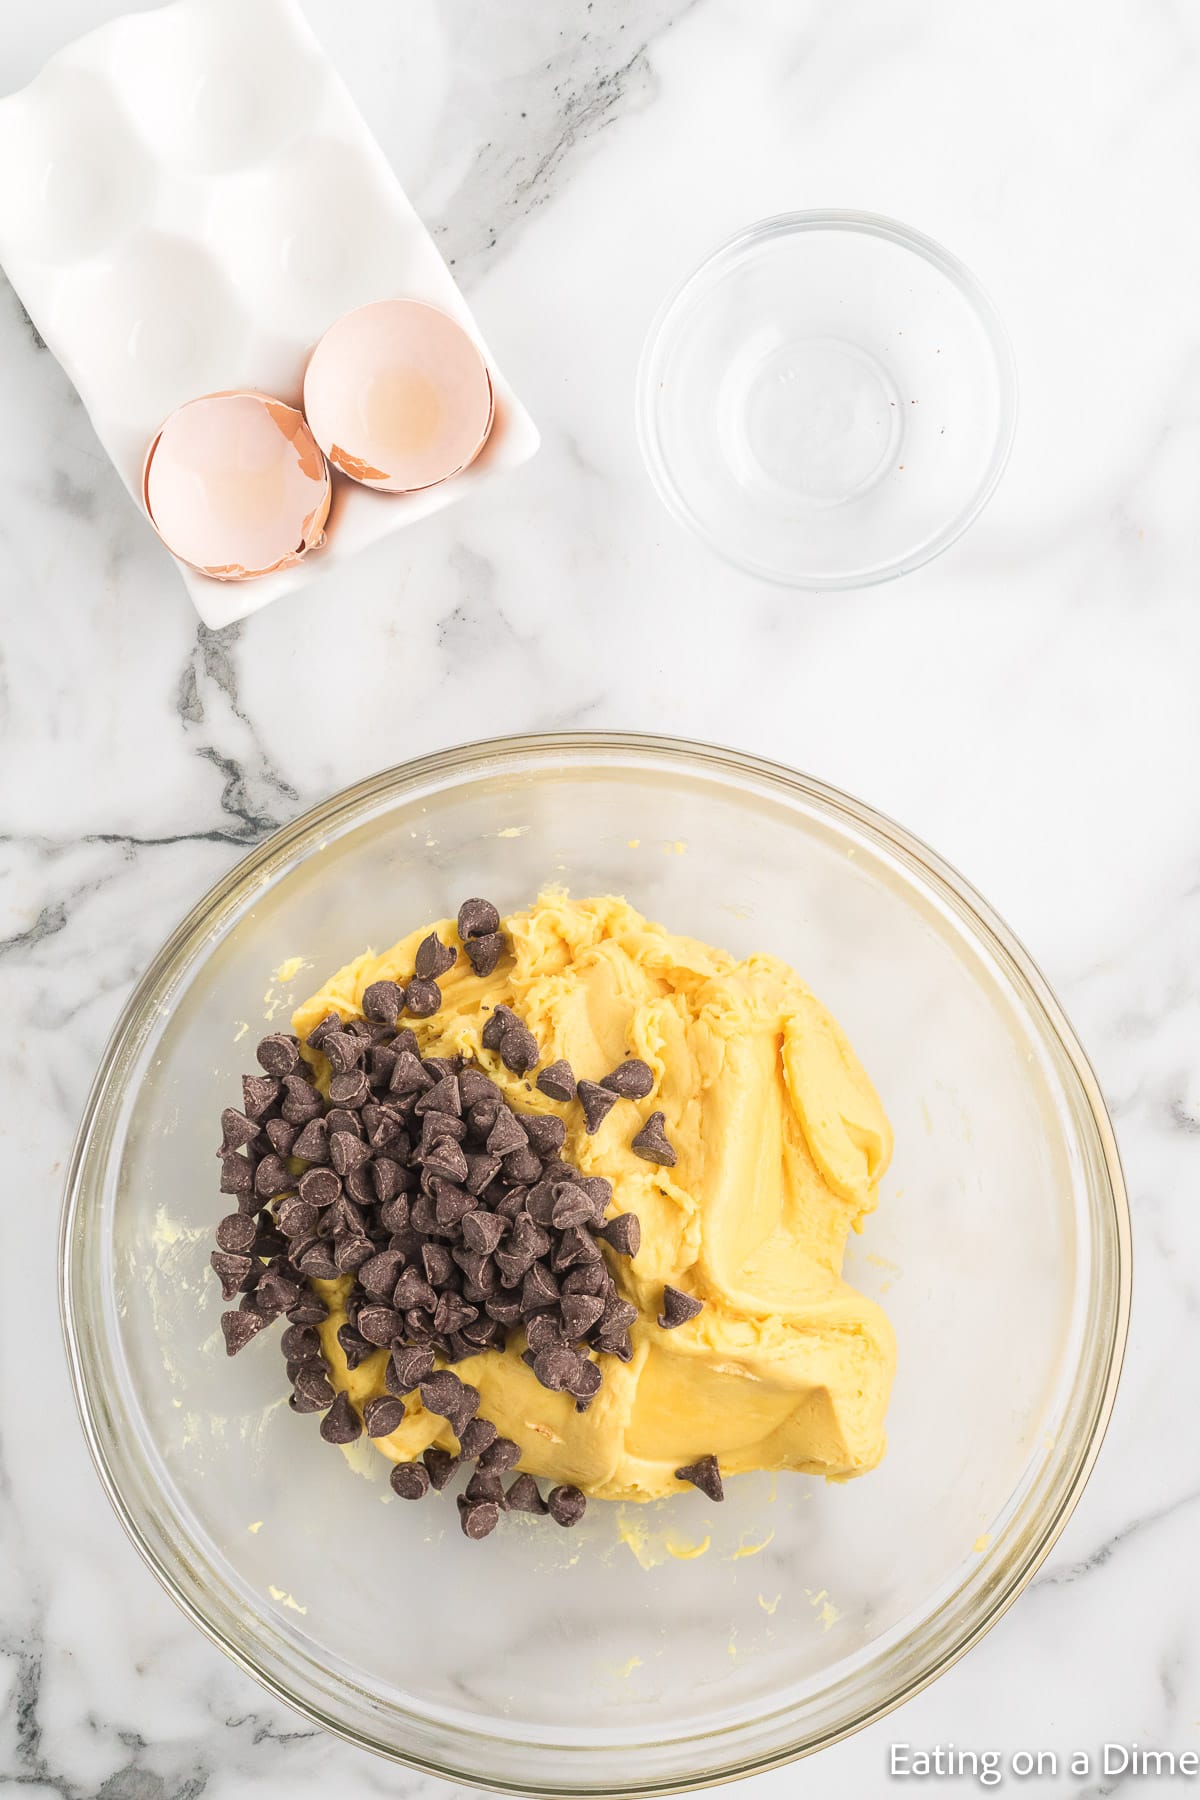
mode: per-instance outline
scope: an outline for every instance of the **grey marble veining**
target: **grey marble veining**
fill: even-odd
[[[1200,1745],[1200,1643],[1195,1546],[1200,1512],[1200,1226],[1200,816],[1193,793],[1200,756],[1200,213],[1199,20],[1188,7],[1115,0],[1056,8],[809,0],[596,0],[573,9],[366,1],[311,13],[545,434],[537,461],[466,506],[361,559],[341,580],[219,633],[207,632],[101,453],[68,381],[0,283],[0,868],[0,1073],[21,1108],[4,1126],[6,1290],[0,1492],[0,1780],[14,1792],[126,1800],[389,1794],[442,1800],[449,1790],[349,1751],[269,1700],[186,1625],[126,1544],[96,1484],[75,1420],[54,1319],[55,1235],[62,1170],[96,1057],[132,983],[169,928],[246,848],[331,790],[387,764],[465,737],[554,725],[651,728],[727,741],[811,770],[891,812],[965,871],[1021,935],[1067,1003],[1112,1103],[1133,1199],[1138,1254],[1134,1328],[1119,1404],[1095,1475],[1055,1554],[1025,1596],[969,1658],[900,1713],[802,1768],[759,1779],[752,1795],[882,1796],[887,1743]],[[911,579],[865,594],[814,598],[769,591],[717,564],[662,513],[638,464],[631,392],[641,338],[664,293],[725,233],[773,210],[822,203],[888,211],[948,242],[990,287],[1013,334],[1023,384],[1019,441],[1000,493],[962,544]],[[66,38],[107,16],[109,0],[48,0],[14,12],[0,39],[0,89],[16,87]],[[1099,1796],[1114,1783],[1064,1778],[1029,1791]],[[1157,1794],[1164,1784],[1129,1778],[1121,1793]]]

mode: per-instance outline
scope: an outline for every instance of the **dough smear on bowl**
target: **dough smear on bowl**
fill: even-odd
[[[574,900],[552,891],[503,923],[511,947],[490,976],[477,977],[463,954],[441,979],[442,1005],[435,1017],[413,1023],[424,1056],[462,1053],[480,1063],[518,1111],[554,1113],[568,1125],[564,1158],[613,1182],[612,1212],[636,1213],[643,1233],[636,1257],[607,1256],[621,1294],[638,1308],[630,1363],[602,1356],[603,1385],[588,1411],[578,1412],[570,1394],[546,1391],[523,1360],[524,1335],[515,1329],[505,1351],[482,1354],[454,1365],[481,1392],[480,1413],[521,1447],[520,1470],[606,1498],[645,1500],[684,1490],[674,1471],[714,1453],[723,1473],[782,1468],[844,1479],[873,1469],[886,1449],[884,1418],[895,1367],[894,1333],[882,1309],[843,1281],[841,1271],[847,1235],[873,1210],[892,1147],[891,1129],[874,1089],[839,1026],[788,966],[767,954],[741,960],[651,923],[620,897]],[[649,1098],[620,1101],[590,1136],[577,1101],[558,1106],[480,1045],[481,1033],[497,1003],[510,1007],[537,1037],[543,1066],[562,1058],[582,1080],[599,1081],[629,1055],[644,1059],[656,1076]],[[431,929],[454,947],[460,942],[452,919],[422,926],[385,953],[359,955],[297,1009],[292,1026],[302,1041],[328,1012],[357,1016],[365,988],[381,979],[409,982],[418,945]],[[385,1350],[350,1370],[337,1339],[352,1278],[313,1284],[331,1308],[320,1332],[332,1383],[360,1407],[384,1389]],[[430,1444],[456,1450],[452,1428],[413,1394],[399,1428],[374,1442],[396,1463],[418,1457]],[[646,1162],[630,1142],[652,1111],[660,1111],[678,1159],[672,1168]],[[704,1301],[701,1313],[671,1331],[657,1325],[666,1284]]]

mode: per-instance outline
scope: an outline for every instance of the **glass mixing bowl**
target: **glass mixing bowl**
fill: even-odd
[[[946,549],[976,519],[1004,472],[1016,424],[1016,375],[1011,346],[996,309],[970,272],[941,245],[895,220],[857,212],[813,211],[771,218],[744,230],[712,254],[665,304],[647,339],[637,382],[637,429],[649,473],[668,508],[729,560],[761,578],[810,590],[860,588],[911,571]]]
[[[396,1759],[498,1791],[606,1795],[665,1793],[754,1771],[826,1745],[912,1695],[982,1635],[1027,1582],[1063,1526],[1091,1469],[1114,1397],[1130,1305],[1130,1230],[1116,1147],[1094,1078],[1055,1000],[1019,945],[957,875],[893,824],[818,782],[733,752],[649,738],[587,734],[516,739],[457,748],[374,777],[314,810],[255,850],[186,917],[140,981],[103,1059],[71,1164],[62,1243],[65,1334],[86,1434],[109,1496],[138,1549],[189,1617],[246,1670],[321,1725]],[[226,1361],[208,1258],[218,1196],[213,1127],[263,1029],[366,943],[380,947],[477,891],[514,910],[548,883],[626,895],[650,915],[742,954],[765,949],[790,960],[837,1015],[877,1084],[896,1128],[897,1152],[876,1213],[850,1247],[847,1276],[887,1306],[900,1344],[887,1458],[877,1472],[839,1487],[796,1476],[736,1478],[718,1507],[698,1493],[643,1508],[595,1503],[574,1533],[512,1518],[484,1545],[462,1539],[452,1501],[392,1502],[383,1459],[363,1443],[342,1454],[287,1408],[277,1346]]]

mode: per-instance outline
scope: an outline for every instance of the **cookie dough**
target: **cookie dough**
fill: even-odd
[[[604,1384],[589,1411],[578,1414],[569,1396],[546,1391],[521,1359],[524,1336],[515,1331],[507,1348],[458,1363],[455,1371],[481,1390],[481,1413],[522,1447],[521,1470],[604,1497],[640,1501],[683,1490],[673,1471],[714,1452],[725,1475],[753,1469],[798,1470],[841,1479],[873,1469],[885,1451],[884,1417],[895,1367],[894,1333],[880,1307],[851,1288],[840,1275],[847,1235],[873,1210],[892,1147],[891,1130],[876,1093],[838,1025],[788,966],[765,954],[741,960],[651,923],[620,897],[575,900],[553,891],[504,922],[512,950],[489,977],[476,977],[463,956],[441,980],[444,1003],[434,1018],[414,1023],[424,1054],[464,1053],[481,1064],[519,1110],[554,1112],[568,1123],[564,1157],[613,1183],[613,1210],[637,1213],[643,1234],[637,1258],[609,1257],[620,1291],[638,1307],[632,1363],[602,1357]],[[544,1064],[564,1057],[581,1078],[599,1080],[631,1053],[654,1069],[656,1088],[646,1100],[619,1102],[592,1137],[585,1133],[578,1102],[558,1107],[479,1044],[481,1031],[497,1002],[510,1006],[537,1036]],[[331,1010],[352,1018],[370,982],[410,979],[426,925],[383,954],[364,953],[339,971],[293,1015],[301,1039]],[[336,1340],[349,1279],[314,1284],[332,1308],[321,1334],[333,1382],[360,1405],[383,1389],[384,1351],[350,1372]],[[457,1448],[449,1426],[412,1395],[399,1429],[375,1443],[395,1462],[413,1458],[431,1443]],[[679,1160],[670,1170],[644,1162],[629,1146],[642,1120],[659,1109]],[[664,1283],[703,1299],[702,1313],[673,1331],[657,1327]],[[432,929],[457,946],[454,922],[443,920]]]

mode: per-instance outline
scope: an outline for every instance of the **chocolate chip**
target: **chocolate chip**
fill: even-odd
[[[616,1103],[617,1096],[607,1089],[592,1081],[582,1080],[577,1084],[577,1096],[583,1112],[586,1132],[590,1135],[595,1133]]]
[[[495,1100],[498,1104],[502,1099],[501,1089],[477,1066],[469,1065],[462,1070],[458,1077],[458,1082],[462,1106],[469,1107],[482,1100]]]
[[[333,1404],[335,1393],[323,1369],[319,1364],[305,1364],[295,1379],[295,1393],[314,1410],[321,1410]]]
[[[391,1301],[399,1277],[405,1263],[405,1257],[397,1251],[387,1250],[374,1255],[360,1268],[359,1281],[368,1295],[381,1300]]]
[[[502,1062],[511,1072],[522,1075],[533,1069],[539,1060],[540,1050],[536,1038],[524,1025],[518,1024],[510,1027],[504,1034],[500,1043],[499,1051]]]
[[[408,1172],[399,1160],[389,1157],[377,1156],[371,1165],[370,1176],[376,1201],[382,1206],[404,1191],[408,1182]]]
[[[541,1262],[533,1265],[525,1275],[521,1291],[521,1303],[523,1311],[530,1312],[553,1305],[559,1298],[559,1286],[553,1275]]]
[[[507,1503],[500,1472],[477,1467],[465,1486],[464,1497],[470,1503],[488,1502],[493,1503],[503,1509]]]
[[[404,1006],[405,992],[397,983],[387,980],[372,982],[364,991],[361,1002],[362,1011],[366,1020],[394,1026]]]
[[[537,1088],[548,1097],[559,1102],[568,1102],[574,1098],[577,1090],[576,1080],[570,1063],[561,1058],[553,1063],[539,1074],[536,1081]]]
[[[499,1520],[501,1508],[494,1502],[470,1502],[462,1495],[458,1495],[457,1500],[463,1534],[470,1540],[481,1540],[495,1530]]]
[[[222,1218],[216,1229],[216,1242],[223,1252],[245,1254],[251,1251],[256,1241],[257,1229],[254,1219],[242,1213],[234,1213]]]
[[[278,1079],[265,1076],[242,1076],[243,1110],[249,1120],[260,1120],[278,1100],[281,1093],[281,1085]],[[225,1114],[222,1118],[223,1126]]]
[[[367,1401],[363,1409],[363,1423],[368,1437],[377,1438],[389,1435],[397,1429],[405,1417],[405,1408],[402,1400],[389,1394],[375,1396]]]
[[[456,1262],[464,1275],[463,1297],[473,1304],[480,1305],[495,1293],[499,1285],[498,1273],[493,1262],[483,1253],[456,1247],[453,1253]],[[477,1334],[467,1333],[474,1342]]]
[[[332,1406],[320,1424],[320,1434],[325,1441],[337,1445],[347,1444],[356,1440],[362,1433],[362,1423],[346,1392],[342,1391],[337,1394]]]
[[[634,1355],[630,1334],[625,1330],[618,1327],[611,1330],[599,1329],[592,1340],[593,1347],[597,1352],[614,1357],[623,1363],[627,1364],[632,1361]]]
[[[318,1332],[310,1326],[291,1324],[283,1332],[280,1339],[280,1349],[288,1360],[302,1363],[318,1360],[321,1355],[321,1341]]]
[[[463,1457],[470,1460],[478,1459],[497,1439],[497,1429],[492,1422],[476,1416],[466,1427],[460,1440],[460,1452]]]
[[[465,1214],[462,1223],[463,1244],[470,1250],[481,1255],[489,1256],[496,1250],[504,1234],[504,1221],[496,1215],[482,1210],[475,1210]]]
[[[481,1030],[481,1043],[484,1048],[491,1050],[499,1050],[504,1037],[507,1032],[521,1023],[512,1009],[502,1004],[497,1004]]]
[[[635,1153],[647,1161],[669,1167],[675,1166],[678,1156],[667,1139],[664,1132],[665,1116],[662,1111],[653,1112],[632,1140],[631,1147]]]
[[[366,1262],[370,1259],[374,1251],[374,1245],[368,1237],[349,1234],[338,1234],[334,1240],[334,1259],[340,1273],[349,1273],[357,1271]]]
[[[220,1279],[223,1299],[227,1301],[232,1299],[239,1291],[254,1267],[254,1259],[248,1254],[230,1254],[219,1250],[211,1253],[210,1264]]]
[[[595,1262],[570,1269],[563,1279],[562,1286],[564,1294],[606,1295],[613,1287],[612,1280],[602,1262]]]
[[[457,1119],[461,1119],[462,1107],[458,1079],[453,1073],[446,1073],[418,1098],[414,1110],[418,1116],[434,1113]]]
[[[419,1269],[414,1266],[404,1270],[398,1278],[394,1292],[395,1304],[403,1310],[421,1309],[432,1312],[437,1303],[437,1296],[431,1283],[423,1277]]]
[[[223,1194],[245,1196],[253,1191],[254,1171],[247,1158],[231,1152],[222,1158],[222,1172],[219,1191]]]
[[[592,1199],[595,1209],[598,1223],[612,1198],[612,1183],[604,1177],[576,1175],[575,1184]]]
[[[504,1286],[514,1288],[523,1281],[526,1274],[545,1252],[537,1248],[526,1239],[519,1239],[516,1229],[504,1247],[495,1251],[495,1261]]]
[[[294,1412],[300,1414],[308,1414],[323,1411],[325,1403],[320,1401],[309,1399],[295,1390],[288,1398],[289,1408]]]
[[[564,1229],[569,1226],[578,1225],[594,1220],[594,1206],[588,1195],[574,1183],[563,1183],[555,1188],[550,1222],[557,1229]]]
[[[438,1139],[428,1150],[421,1152],[421,1160],[427,1175],[436,1175],[446,1182],[457,1184],[465,1180],[469,1172],[466,1157],[460,1146],[452,1138]]]
[[[504,1188],[502,1181],[497,1181],[482,1197],[505,1222],[512,1222],[527,1209],[528,1190],[519,1186],[508,1189]]]
[[[527,1135],[514,1113],[506,1106],[502,1106],[489,1133],[486,1144],[488,1154],[502,1158],[512,1151],[526,1147],[528,1143]]]
[[[275,1268],[269,1268],[263,1275],[255,1291],[255,1296],[260,1309],[269,1315],[276,1316],[290,1309],[299,1299],[301,1290],[299,1284]]]
[[[329,1099],[335,1106],[356,1109],[367,1103],[370,1092],[369,1085],[365,1072],[360,1068],[355,1068],[346,1073],[333,1075],[329,1088]]]
[[[519,1299],[501,1293],[488,1298],[485,1304],[485,1311],[495,1322],[507,1328],[514,1326],[523,1318]]]
[[[429,1242],[422,1246],[421,1258],[427,1280],[434,1287],[442,1287],[453,1278],[455,1264],[448,1247],[443,1243]],[[423,1304],[419,1301],[415,1304]]]
[[[479,1468],[487,1472],[504,1473],[516,1466],[520,1459],[521,1453],[520,1447],[512,1440],[502,1436],[495,1436],[479,1457]]]
[[[418,979],[411,981],[406,991],[406,1009],[414,1018],[425,1019],[436,1014],[442,1003],[441,991],[436,982]]]
[[[280,1118],[273,1118],[266,1122],[266,1133],[272,1147],[276,1152],[285,1158],[291,1154],[293,1146],[299,1134],[299,1127]]]
[[[599,1260],[602,1254],[592,1236],[580,1226],[570,1226],[563,1230],[551,1260],[551,1265],[556,1274],[577,1266]]]
[[[371,1153],[369,1146],[348,1130],[332,1130],[329,1141],[329,1153],[332,1166],[338,1176],[344,1177],[352,1170],[360,1167],[370,1159]]]
[[[461,1189],[443,1181],[438,1184],[435,1215],[439,1230],[451,1233],[474,1207],[473,1199]]]
[[[262,1158],[255,1169],[254,1188],[257,1195],[264,1198],[271,1198],[295,1188],[296,1184],[284,1159],[272,1152]]]
[[[665,1330],[674,1329],[694,1318],[703,1310],[704,1301],[666,1284],[663,1290],[663,1306],[658,1318],[658,1325]]]
[[[576,1341],[583,1338],[599,1321],[604,1311],[604,1303],[600,1296],[581,1293],[569,1293],[562,1296],[561,1311],[564,1328],[569,1338]]]
[[[547,1514],[548,1508],[532,1475],[524,1473],[517,1476],[508,1489],[506,1499],[509,1510],[523,1512],[541,1516]]]
[[[328,1309],[323,1300],[309,1289],[302,1293],[300,1300],[288,1312],[289,1320],[297,1324],[319,1324],[328,1317]]]
[[[500,916],[495,906],[487,900],[476,897],[468,899],[460,906],[457,917],[457,929],[464,944],[469,940],[487,936],[498,931],[500,924]]]
[[[460,1378],[449,1371],[443,1370],[433,1372],[420,1382],[420,1395],[423,1406],[429,1411],[449,1419],[453,1417],[461,1405],[463,1385]]]
[[[325,1037],[330,1031],[342,1029],[343,1021],[338,1013],[330,1011],[313,1028],[306,1040],[308,1046],[315,1049],[320,1049]]]
[[[460,1296],[449,1290],[438,1299],[433,1316],[435,1330],[448,1337],[457,1333],[477,1320],[479,1316],[478,1308],[468,1303]]]
[[[237,1310],[223,1313],[220,1320],[227,1355],[234,1356],[269,1322],[266,1315],[258,1312]]]
[[[475,976],[485,978],[493,973],[499,962],[505,947],[504,939],[500,933],[496,932],[465,940],[464,949]]]
[[[401,1095],[426,1091],[434,1085],[434,1079],[427,1071],[417,1055],[406,1049],[399,1054],[389,1084],[392,1094]]]
[[[366,1130],[362,1112],[341,1107],[331,1107],[325,1117],[325,1122],[331,1143],[336,1134],[341,1133],[356,1139],[361,1143],[366,1139]]]
[[[279,1032],[265,1037],[256,1046],[256,1059],[267,1074],[273,1077],[280,1078],[294,1071],[299,1063],[299,1052],[296,1038]]]
[[[674,1471],[676,1478],[695,1486],[714,1502],[720,1502],[724,1498],[722,1481],[717,1456],[710,1454]]]
[[[349,1370],[355,1370],[376,1353],[377,1347],[368,1342],[352,1324],[347,1323],[338,1328],[337,1339]]]
[[[617,1215],[600,1227],[599,1234],[617,1254],[630,1257],[636,1256],[640,1247],[641,1239],[640,1221],[636,1214],[624,1213]]]
[[[542,1173],[542,1161],[527,1145],[508,1153],[503,1159],[503,1167],[505,1179],[514,1184],[527,1186],[538,1181]]]
[[[542,1159],[556,1155],[562,1148],[565,1142],[566,1128],[563,1120],[554,1115],[529,1113],[522,1115],[522,1123],[531,1149]]]
[[[379,1347],[386,1347],[403,1334],[403,1321],[398,1311],[389,1306],[376,1306],[363,1307],[358,1316],[357,1327],[362,1336],[369,1342]]]
[[[432,931],[422,941],[417,950],[415,958],[415,974],[422,980],[435,980],[453,968],[457,960],[457,952],[450,946],[442,942]]]
[[[225,1155],[242,1148],[259,1138],[261,1129],[260,1125],[235,1108],[227,1107],[221,1112],[222,1143],[217,1155]]]
[[[328,1245],[317,1241],[297,1259],[296,1265],[300,1271],[311,1278],[329,1280],[335,1279],[342,1272],[338,1267],[331,1250]]]
[[[579,1523],[586,1511],[586,1498],[579,1488],[571,1484],[562,1484],[552,1488],[546,1499],[547,1509],[552,1519],[561,1527],[570,1528]]]
[[[337,1200],[318,1228],[318,1235],[324,1235],[329,1231],[341,1233],[365,1234],[367,1225],[366,1214],[361,1204],[355,1202],[347,1189]],[[357,1172],[352,1172],[347,1182],[355,1180]]]
[[[391,1487],[398,1497],[408,1500],[421,1500],[428,1492],[431,1484],[429,1472],[422,1463],[396,1463],[391,1472],[390,1479]]]
[[[576,1412],[586,1411],[598,1393],[602,1384],[602,1376],[599,1366],[589,1358],[581,1356],[578,1362],[578,1367],[566,1389],[576,1401]]]
[[[574,1351],[565,1346],[556,1348],[552,1347],[537,1352],[531,1365],[535,1376],[542,1386],[553,1392],[560,1392],[567,1389],[576,1372],[579,1359]]]
[[[436,1111],[428,1111],[423,1116],[421,1122],[421,1149],[425,1150],[440,1140],[450,1139],[460,1145],[465,1142],[467,1135],[467,1127],[461,1119],[454,1115]]]
[[[287,1238],[299,1238],[312,1235],[319,1219],[319,1211],[297,1195],[284,1198],[278,1205],[276,1216],[281,1231]]]
[[[301,1125],[320,1115],[324,1105],[321,1095],[312,1087],[311,1083],[299,1074],[294,1074],[284,1078],[285,1095],[281,1107],[282,1116],[289,1122]]]
[[[423,1462],[428,1472],[431,1484],[435,1491],[442,1491],[452,1479],[460,1464],[460,1458],[437,1446],[430,1446],[423,1453]]]
[[[434,1359],[433,1350],[425,1345],[405,1345],[395,1344],[385,1368],[384,1385],[388,1395],[399,1398],[407,1395],[414,1391],[423,1376],[431,1371]]]
[[[389,1233],[393,1239],[410,1231],[410,1203],[407,1194],[401,1194],[379,1208],[379,1221],[380,1229]],[[407,1256],[407,1250],[404,1244],[391,1242],[388,1247],[399,1249]]]
[[[362,1062],[366,1047],[363,1040],[349,1031],[331,1031],[324,1039],[322,1049],[330,1064],[334,1074],[341,1074],[350,1071]]]
[[[342,1190],[342,1184],[338,1175],[329,1167],[315,1167],[306,1171],[300,1178],[298,1189],[300,1199],[310,1207],[319,1210],[333,1204],[338,1198]]]
[[[639,1099],[647,1097],[652,1091],[654,1084],[654,1074],[648,1064],[631,1056],[603,1079],[601,1084],[619,1097],[627,1099]]]

